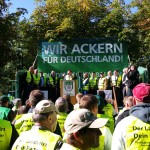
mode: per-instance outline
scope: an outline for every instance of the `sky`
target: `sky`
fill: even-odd
[[[21,8],[26,8],[28,12],[29,13],[24,16],[27,18],[29,18],[33,11],[35,7],[35,3],[34,0],[10,0],[10,1],[12,4],[11,8],[10,6],[10,11],[11,13],[16,11],[16,8],[20,7]],[[125,0],[125,3],[128,4],[133,0]]]

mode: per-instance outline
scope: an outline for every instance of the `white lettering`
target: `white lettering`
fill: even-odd
[[[62,53],[67,54],[67,45],[62,45],[64,44],[60,45],[60,54],[64,54]]]
[[[83,49],[86,45],[88,48],[88,44],[82,44],[81,47],[81,51],[83,54],[87,54],[88,52],[87,50],[87,52],[83,50],[85,49]]]
[[[117,49],[119,53],[123,53],[122,43],[120,43],[120,48],[115,42],[114,47],[114,53],[117,53]]]
[[[97,48],[96,45],[97,47],[97,44],[91,45],[93,44],[89,44],[89,49],[90,53],[97,53]],[[96,49],[95,51],[95,46],[96,48]]]
[[[105,53],[104,48],[104,44],[98,44],[98,53]]]
[[[81,53],[79,48],[78,44],[75,44],[72,50],[71,54],[74,54],[76,51],[79,55]]]
[[[110,53],[108,52],[113,53],[112,46],[113,48],[112,44],[108,44],[107,42],[106,47],[106,53]]]

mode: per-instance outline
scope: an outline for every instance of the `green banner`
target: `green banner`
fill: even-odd
[[[128,55],[127,48],[125,43],[121,43],[111,39],[103,38],[105,39],[75,39],[63,41],[53,42],[41,42],[40,49],[38,55],[38,69],[46,73],[50,73],[53,70],[57,72],[58,73],[65,73],[70,69],[74,72],[103,72],[101,71],[106,72],[110,70],[112,71],[116,69],[120,70],[121,72],[123,68],[128,66]]]

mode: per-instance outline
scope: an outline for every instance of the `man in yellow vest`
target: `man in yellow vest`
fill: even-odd
[[[15,127],[19,134],[24,131],[27,131],[31,129],[34,124],[33,120],[32,119],[32,114],[34,109],[37,104],[38,103],[42,100],[44,99],[44,93],[42,91],[38,90],[34,90],[30,93],[29,98],[29,103],[28,101],[30,108],[31,109],[29,109],[27,114],[23,114],[20,119],[19,117],[17,120],[16,119],[14,123]]]
[[[12,124],[11,125],[10,121],[8,121],[0,119],[0,149],[3,150],[7,150],[11,149],[11,148],[18,137],[19,136],[16,130]]]
[[[98,117],[106,118],[110,118],[109,119],[106,125],[110,130],[112,134],[114,131],[114,127],[115,125],[114,118],[117,114],[112,104],[107,101],[106,99],[106,95],[104,91],[99,91],[98,95],[97,96],[99,99],[98,111],[99,111]]]
[[[104,72],[101,72],[100,75],[100,77],[98,81],[98,89],[101,90],[105,90],[106,88],[106,77],[104,76]]]
[[[111,78],[112,80],[112,84],[114,89],[114,93],[113,94],[115,93],[118,106],[122,107],[123,105],[123,100],[122,85],[122,76],[120,75],[118,70],[114,70],[114,73]],[[115,98],[114,94],[113,97]]]
[[[83,94],[86,95],[84,94],[89,94],[89,80],[88,73],[87,72],[83,74]]]
[[[130,110],[130,116],[127,117],[120,121],[117,125],[114,132],[113,137],[112,146],[112,150],[120,150],[124,149],[129,150],[149,150],[150,148],[150,84],[145,83],[141,83],[134,87],[133,91],[133,94],[135,106],[133,106]]]
[[[83,108],[84,109],[75,110],[70,113],[67,117],[65,123],[66,139],[66,143],[63,144],[61,148],[61,150],[87,150],[91,148],[95,148],[99,146],[99,136],[101,135],[101,131],[98,129],[104,126],[106,124],[107,120],[99,118],[100,119],[96,119],[96,118],[92,113],[92,112],[88,110]]]
[[[29,70],[25,72],[22,79],[23,81],[22,80],[23,84],[23,90],[21,100],[22,98],[22,104],[24,105],[26,101],[29,97],[30,92],[34,89],[33,82],[34,67],[32,66],[28,68],[30,69]]]
[[[64,128],[64,123],[68,114],[67,115],[68,104],[66,100],[62,97],[60,97],[56,100],[55,105],[56,109],[57,108],[60,113],[58,114],[57,115],[57,120],[59,124],[61,131],[63,137],[65,131]]]
[[[38,73],[38,69],[34,69],[33,80],[34,85],[33,83],[34,89],[39,89],[40,78],[40,74]]]
[[[79,106],[80,109],[84,109],[83,108],[90,110],[96,117],[99,116],[98,113],[98,99],[96,98],[97,97],[91,94],[86,94],[88,95],[85,95],[81,98]],[[99,148],[98,146],[97,150],[110,150],[111,148],[112,135],[109,129],[110,128],[108,128],[105,126],[99,130],[102,132],[102,137],[101,135],[99,140],[100,142]],[[106,118],[98,117],[105,120],[105,118],[108,122],[108,117]]]
[[[24,132],[21,134],[14,144],[11,150],[30,149],[50,150],[56,149],[56,148],[59,144],[61,142],[61,138],[59,135],[52,133],[55,131],[57,123],[57,118],[56,116],[58,112],[53,102],[52,102],[48,100],[41,100],[36,106],[34,110],[34,113],[32,117],[35,124],[32,128],[31,130]]]
[[[91,76],[89,80],[89,94],[90,94],[96,95],[97,93],[97,88],[98,90],[97,86],[98,87],[97,85],[98,84],[97,81],[98,83],[97,78],[95,72],[93,72],[92,71]]]

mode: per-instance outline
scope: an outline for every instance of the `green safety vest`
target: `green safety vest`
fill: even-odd
[[[68,114],[66,113],[62,113],[59,115],[58,113],[57,118],[57,120],[59,124],[61,131],[61,132],[63,136],[65,132],[64,129],[64,123]]]
[[[27,71],[27,74],[26,79],[27,83],[30,83],[32,79],[30,71]]]
[[[5,107],[1,107],[0,105],[0,119],[8,120],[8,115],[10,111],[10,108]]]
[[[97,78],[92,79],[94,78],[90,78],[89,82],[91,90],[92,89],[94,89],[97,84]]]
[[[146,123],[137,118],[133,116],[129,116],[127,122],[131,123],[126,127],[126,133],[125,146],[127,150],[149,150],[150,148],[150,123]]]
[[[50,75],[49,80],[49,81],[52,86],[55,86],[57,84],[58,78],[56,76],[55,79],[55,85],[54,85],[54,81],[52,77]]]
[[[10,149],[9,145],[10,146],[11,137],[12,133],[12,127],[9,121],[3,120],[0,119],[0,149],[3,150],[9,150]]]
[[[51,130],[41,129],[37,127],[36,127],[34,128],[33,128],[29,131],[23,132],[20,136],[16,141],[12,148],[12,150],[22,150],[20,149],[28,150],[26,149],[31,150],[54,150],[55,147],[59,140],[61,140],[61,137],[58,135],[51,132],[49,131]]]
[[[39,85],[40,79],[40,75],[38,73],[37,77],[34,73],[33,76],[33,78],[34,84]]]
[[[83,90],[84,90],[88,91],[89,89],[89,81],[87,84],[83,86]],[[85,84],[87,82],[88,78],[87,77],[84,81],[83,79],[83,84]]]
[[[97,118],[104,118],[108,119],[108,120],[105,126],[107,126],[110,130],[113,135],[115,125],[114,118],[109,116],[105,114],[97,114]]]
[[[114,86],[120,87],[121,86],[122,78],[120,75],[116,80],[114,75],[113,74],[112,78],[112,82]]]
[[[101,78],[100,77],[98,84],[98,88],[100,89],[104,89],[104,85],[105,77]]]
[[[112,104],[109,103],[103,107],[102,111],[104,111],[104,113],[110,117],[113,117],[113,108]]]
[[[32,113],[26,113],[28,114],[24,114],[20,117],[22,118],[16,118],[15,125],[14,125],[19,134],[24,131],[27,131],[31,129],[34,124],[33,120],[32,119]]]

